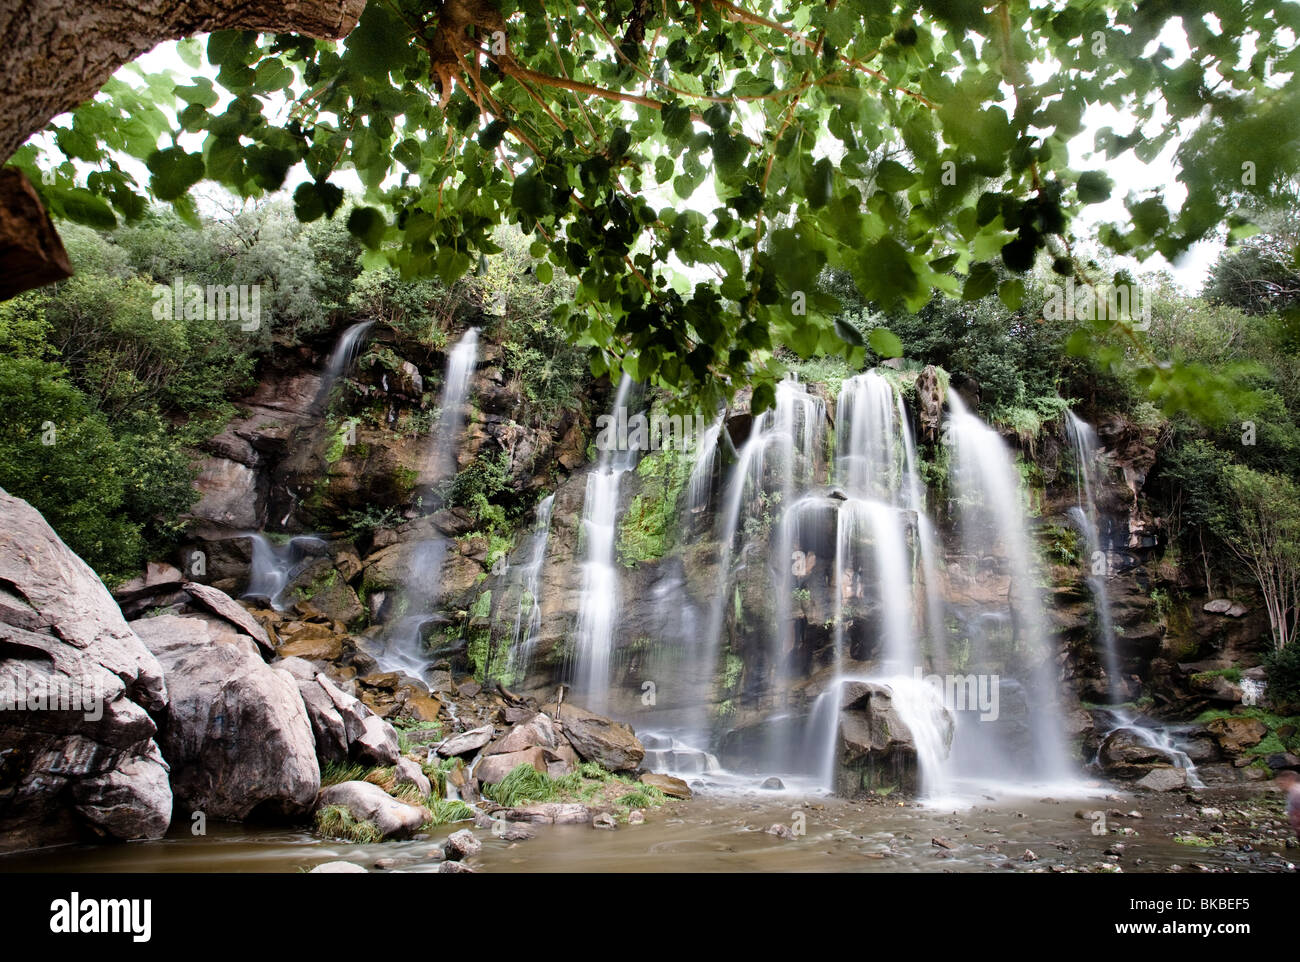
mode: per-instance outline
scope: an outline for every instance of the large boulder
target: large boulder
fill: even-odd
[[[512,770],[522,764],[529,764],[542,774],[548,774],[548,762],[544,750],[538,746],[516,752],[482,756],[473,774],[481,784],[497,784]]]
[[[1140,778],[1156,768],[1169,766],[1173,761],[1169,752],[1151,744],[1149,738],[1144,738],[1142,733],[1131,728],[1123,727],[1110,732],[1103,741],[1098,753],[1098,764],[1107,775],[1117,778]]]
[[[1244,716],[1229,716],[1212,720],[1204,726],[1215,738],[1223,752],[1231,756],[1238,755],[1246,749],[1258,745],[1268,734],[1268,727],[1260,720]]]
[[[0,490],[0,709],[0,852],[105,836],[124,839],[160,837],[171,822],[172,796],[150,713],[164,710],[168,697],[162,667],[127,624],[109,593],[90,568],[67,547],[34,508]]]
[[[172,786],[179,809],[204,812],[208,817],[241,820],[253,814],[299,815],[310,810],[320,787],[320,773],[311,723],[295,680],[290,673],[265,664],[254,641],[225,619],[212,615],[163,615],[134,622],[133,627],[164,668],[171,698],[161,738],[162,753],[172,768]]]
[[[1135,783],[1136,787],[1153,791],[1165,792],[1183,789],[1188,787],[1187,770],[1170,766],[1155,767]]]
[[[598,763],[610,771],[634,771],[639,768],[645,754],[644,747],[629,725],[609,719],[570,703],[559,706],[552,704],[544,707],[543,712],[554,720],[565,737],[582,759]]]
[[[861,791],[882,788],[895,788],[914,794],[920,787],[916,744],[912,733],[895,705],[892,689],[887,685],[865,682],[844,682],[841,691],[835,762],[835,790],[842,795],[853,796]],[[942,711],[940,722],[945,751],[950,746],[955,724],[947,709],[936,709]]]
[[[395,729],[359,700],[343,691],[305,660],[291,656],[275,663],[275,667],[283,669],[293,676],[307,712],[315,739],[317,757],[321,766],[350,760],[369,766],[390,766],[396,764],[400,752],[398,736]]]
[[[368,782],[358,781],[349,781],[330,786],[321,791],[316,806],[316,811],[329,806],[342,806],[358,819],[373,823],[384,838],[407,838],[418,832],[431,816],[427,809],[398,801],[378,786]]]
[[[640,778],[641,783],[657,789],[668,797],[680,799],[688,799],[692,797],[692,792],[686,781],[667,774],[657,773],[643,773]]]
[[[494,730],[493,726],[489,724],[449,737],[437,746],[437,753],[445,757],[452,757],[466,755],[477,751],[489,743],[492,739]]]
[[[551,719],[541,712],[536,712],[528,719],[517,724],[505,735],[485,747],[482,752],[486,756],[519,752],[531,748],[557,749],[560,742]]]

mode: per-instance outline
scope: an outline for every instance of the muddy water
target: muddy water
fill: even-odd
[[[964,808],[940,810],[886,799],[866,803],[765,793],[696,798],[647,812],[647,823],[608,831],[579,826],[531,825],[535,838],[510,843],[477,828],[484,849],[469,862],[482,872],[897,872],[1164,871],[1286,871],[1295,851],[1284,849],[1286,832],[1270,828],[1276,803],[1258,790],[1236,789],[1202,793],[1194,803],[1182,795],[984,799]],[[173,872],[302,872],[329,860],[347,860],[376,871],[437,871],[436,845],[463,824],[442,828],[424,840],[361,845],[317,838],[308,832],[210,823],[206,837],[194,837],[181,825],[163,840],[120,845],[72,846],[0,858],[0,871]],[[1076,816],[1077,811],[1109,810],[1106,835],[1093,834],[1094,821]],[[775,823],[803,832],[787,839],[766,832]],[[1203,806],[1218,806],[1222,814],[1208,820],[1197,815]]]

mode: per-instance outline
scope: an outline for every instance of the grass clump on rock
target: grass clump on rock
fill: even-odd
[[[456,822],[472,819],[476,816],[475,810],[463,801],[438,798],[429,798],[427,806],[431,816],[425,825],[424,830]]]
[[[382,841],[382,834],[379,829],[373,822],[356,818],[347,807],[340,805],[328,805],[318,810],[314,817],[315,830],[319,835],[365,844]]]

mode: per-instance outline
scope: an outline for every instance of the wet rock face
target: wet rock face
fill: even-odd
[[[837,793],[848,796],[881,788],[895,788],[907,793],[914,793],[920,788],[916,748],[912,734],[894,706],[891,691],[887,686],[872,683],[852,682],[842,686],[837,735],[835,785]]]
[[[1172,761],[1169,753],[1151,744],[1130,728],[1119,728],[1107,735],[1103,741],[1098,754],[1098,765],[1109,777],[1125,779],[1141,778],[1158,768],[1170,767]]]
[[[161,837],[170,823],[172,795],[150,712],[163,711],[169,701],[162,667],[124,620],[106,588],[85,563],[69,550],[32,506],[0,490],[0,714],[0,852],[103,836],[124,839]]]

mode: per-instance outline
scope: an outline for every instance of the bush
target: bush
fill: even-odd
[[[1279,650],[1270,652],[1265,658],[1263,663],[1267,674],[1269,701],[1280,713],[1289,714],[1300,712],[1300,642],[1294,642]]]

